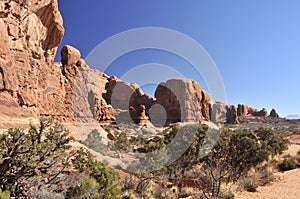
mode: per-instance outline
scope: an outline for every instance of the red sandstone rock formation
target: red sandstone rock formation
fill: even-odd
[[[224,104],[226,103],[221,102],[211,101],[210,104],[210,118],[212,122],[217,123],[225,123],[226,121],[226,114],[228,106],[228,105]]]
[[[263,108],[262,110],[251,113],[252,116],[261,117],[267,117],[268,116],[268,112],[267,109]]]
[[[51,0],[16,1],[8,0],[0,2],[0,85],[0,98],[3,103],[0,104],[1,111],[0,115],[5,115],[11,117],[38,117],[41,115],[52,115],[66,118],[64,103],[64,79],[61,74],[61,68],[53,62],[57,47],[61,41],[64,31],[62,24],[62,18],[58,10],[57,1]],[[8,104],[13,106],[7,106]]]
[[[227,123],[236,124],[240,123],[239,122],[238,119],[237,108],[233,105],[227,107],[226,120]]]
[[[162,105],[165,109],[167,113],[167,123],[183,122],[196,121],[210,121],[209,110],[209,105],[210,97],[207,92],[203,91],[198,83],[190,79],[173,79],[166,82],[159,84],[155,92],[156,103]]]
[[[61,41],[64,31],[62,24],[62,18],[59,12],[56,0],[43,0],[21,1],[6,0],[0,2],[0,117],[16,118],[24,118],[29,117],[38,118],[42,116],[53,116],[65,122],[83,122],[96,120],[100,122],[111,122],[115,120],[115,116],[121,116],[129,121],[140,122],[141,118],[140,106],[144,104],[143,117],[149,117],[149,111],[153,105],[160,105],[153,109],[152,118],[156,115],[162,116],[167,113],[166,124],[178,122],[201,121],[212,121],[224,120],[227,111],[227,122],[238,123],[236,115],[243,116],[268,116],[265,109],[260,111],[246,105],[239,105],[237,110],[231,106],[226,111],[226,105],[218,103],[210,104],[210,97],[208,93],[200,88],[199,84],[189,79],[175,79],[159,84],[155,93],[156,100],[141,91],[138,85],[124,82],[114,76],[110,77],[96,70],[91,70],[81,58],[80,51],[70,46],[63,47],[61,53],[61,63],[53,63],[57,48]],[[276,112],[272,111],[270,116],[277,116]]]
[[[139,126],[143,126],[142,127],[149,125],[150,123],[149,117],[146,115],[146,107],[144,105],[140,105],[138,121]]]

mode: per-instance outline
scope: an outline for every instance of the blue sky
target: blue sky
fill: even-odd
[[[108,1],[98,0],[81,1],[71,0],[59,0],[59,7],[64,20],[65,34],[60,48],[66,44],[74,46],[80,50],[84,59],[99,43],[116,34],[129,29],[144,27],[160,27],[172,29],[188,35],[204,47],[216,64],[223,79],[227,98],[226,102],[233,104],[243,103],[260,108],[265,107],[269,110],[276,108],[281,116],[300,112],[300,77],[300,1],[296,0],[285,1],[281,0],[228,0],[224,1],[210,0],[191,0],[187,1],[177,0],[155,0],[151,1],[141,0],[112,0]],[[193,72],[185,69],[191,68],[189,63],[170,53],[150,49],[146,50],[133,52],[123,56],[116,60],[107,71],[108,74],[120,76],[125,72],[136,65],[154,62],[167,65],[185,72],[183,76],[193,78]],[[203,88],[208,89],[201,78],[196,78]],[[59,52],[56,61],[60,60]],[[144,87],[146,91],[151,89]]]

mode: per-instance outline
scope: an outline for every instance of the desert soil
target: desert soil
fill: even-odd
[[[281,173],[275,173],[275,179],[277,179],[269,184],[269,185],[258,187],[256,192],[246,192],[246,191],[236,194],[235,193],[235,198],[238,199],[294,199],[299,199],[300,197],[300,169],[296,169],[288,171]],[[287,155],[285,154],[295,155],[300,149],[300,134],[296,134],[287,137],[291,143],[288,150],[283,154]]]
[[[257,188],[257,192],[243,192],[235,195],[237,199],[290,199],[299,199],[300,197],[300,169],[294,169],[296,170],[287,171],[283,173],[277,173],[276,175],[277,179],[269,185],[260,187]]]

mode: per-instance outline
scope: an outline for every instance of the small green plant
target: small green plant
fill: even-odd
[[[102,141],[102,137],[99,131],[95,129],[91,131],[88,135],[86,139],[87,140],[82,141],[82,145],[83,144],[89,148],[97,152],[102,152],[104,149],[104,145]]]
[[[100,195],[97,190],[100,186],[98,182],[92,177],[88,177],[84,178],[78,183],[74,187],[71,195],[70,198],[78,199],[93,198],[100,198]]]
[[[283,172],[285,171],[292,170],[297,168],[297,165],[294,159],[292,158],[288,158],[290,159],[284,159],[283,161],[279,162],[277,166],[279,171]]]
[[[86,172],[89,174],[89,178],[84,179],[83,181],[86,185],[84,190],[86,194],[91,194],[96,195],[92,198],[109,199],[116,199],[121,198],[122,194],[120,185],[118,181],[119,179],[119,175],[114,169],[106,167],[103,163],[96,160],[93,157],[89,152],[81,148],[77,153],[75,157],[72,162],[75,168],[80,172]],[[81,194],[80,193],[80,187],[76,186],[78,187],[74,189],[75,193],[71,191],[71,195]]]
[[[117,137],[115,143],[116,147],[117,147],[121,150],[125,150],[129,148],[130,144],[129,140],[126,133],[125,132],[121,132]]]

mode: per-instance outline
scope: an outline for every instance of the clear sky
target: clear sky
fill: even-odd
[[[216,64],[223,79],[227,98],[226,102],[232,104],[244,103],[259,108],[266,107],[269,111],[275,107],[281,116],[300,113],[300,11],[300,1],[296,0],[217,0],[190,0],[186,1],[180,0],[126,0],[111,0],[107,1],[101,0],[90,0],[86,1],[72,0],[59,0],[59,7],[64,20],[65,34],[60,48],[66,44],[74,46],[80,50],[83,58],[102,41],[120,32],[130,29],[144,27],[162,27],[172,29],[183,33],[194,39],[204,47]],[[130,53],[121,57],[113,63],[107,72],[111,75],[121,76],[124,72],[137,65],[155,62],[182,69],[190,67],[188,63],[172,54],[156,50],[145,50]],[[197,80],[205,90],[206,86],[201,78]],[[193,73],[183,76],[193,78]],[[59,52],[56,61],[60,60]]]

